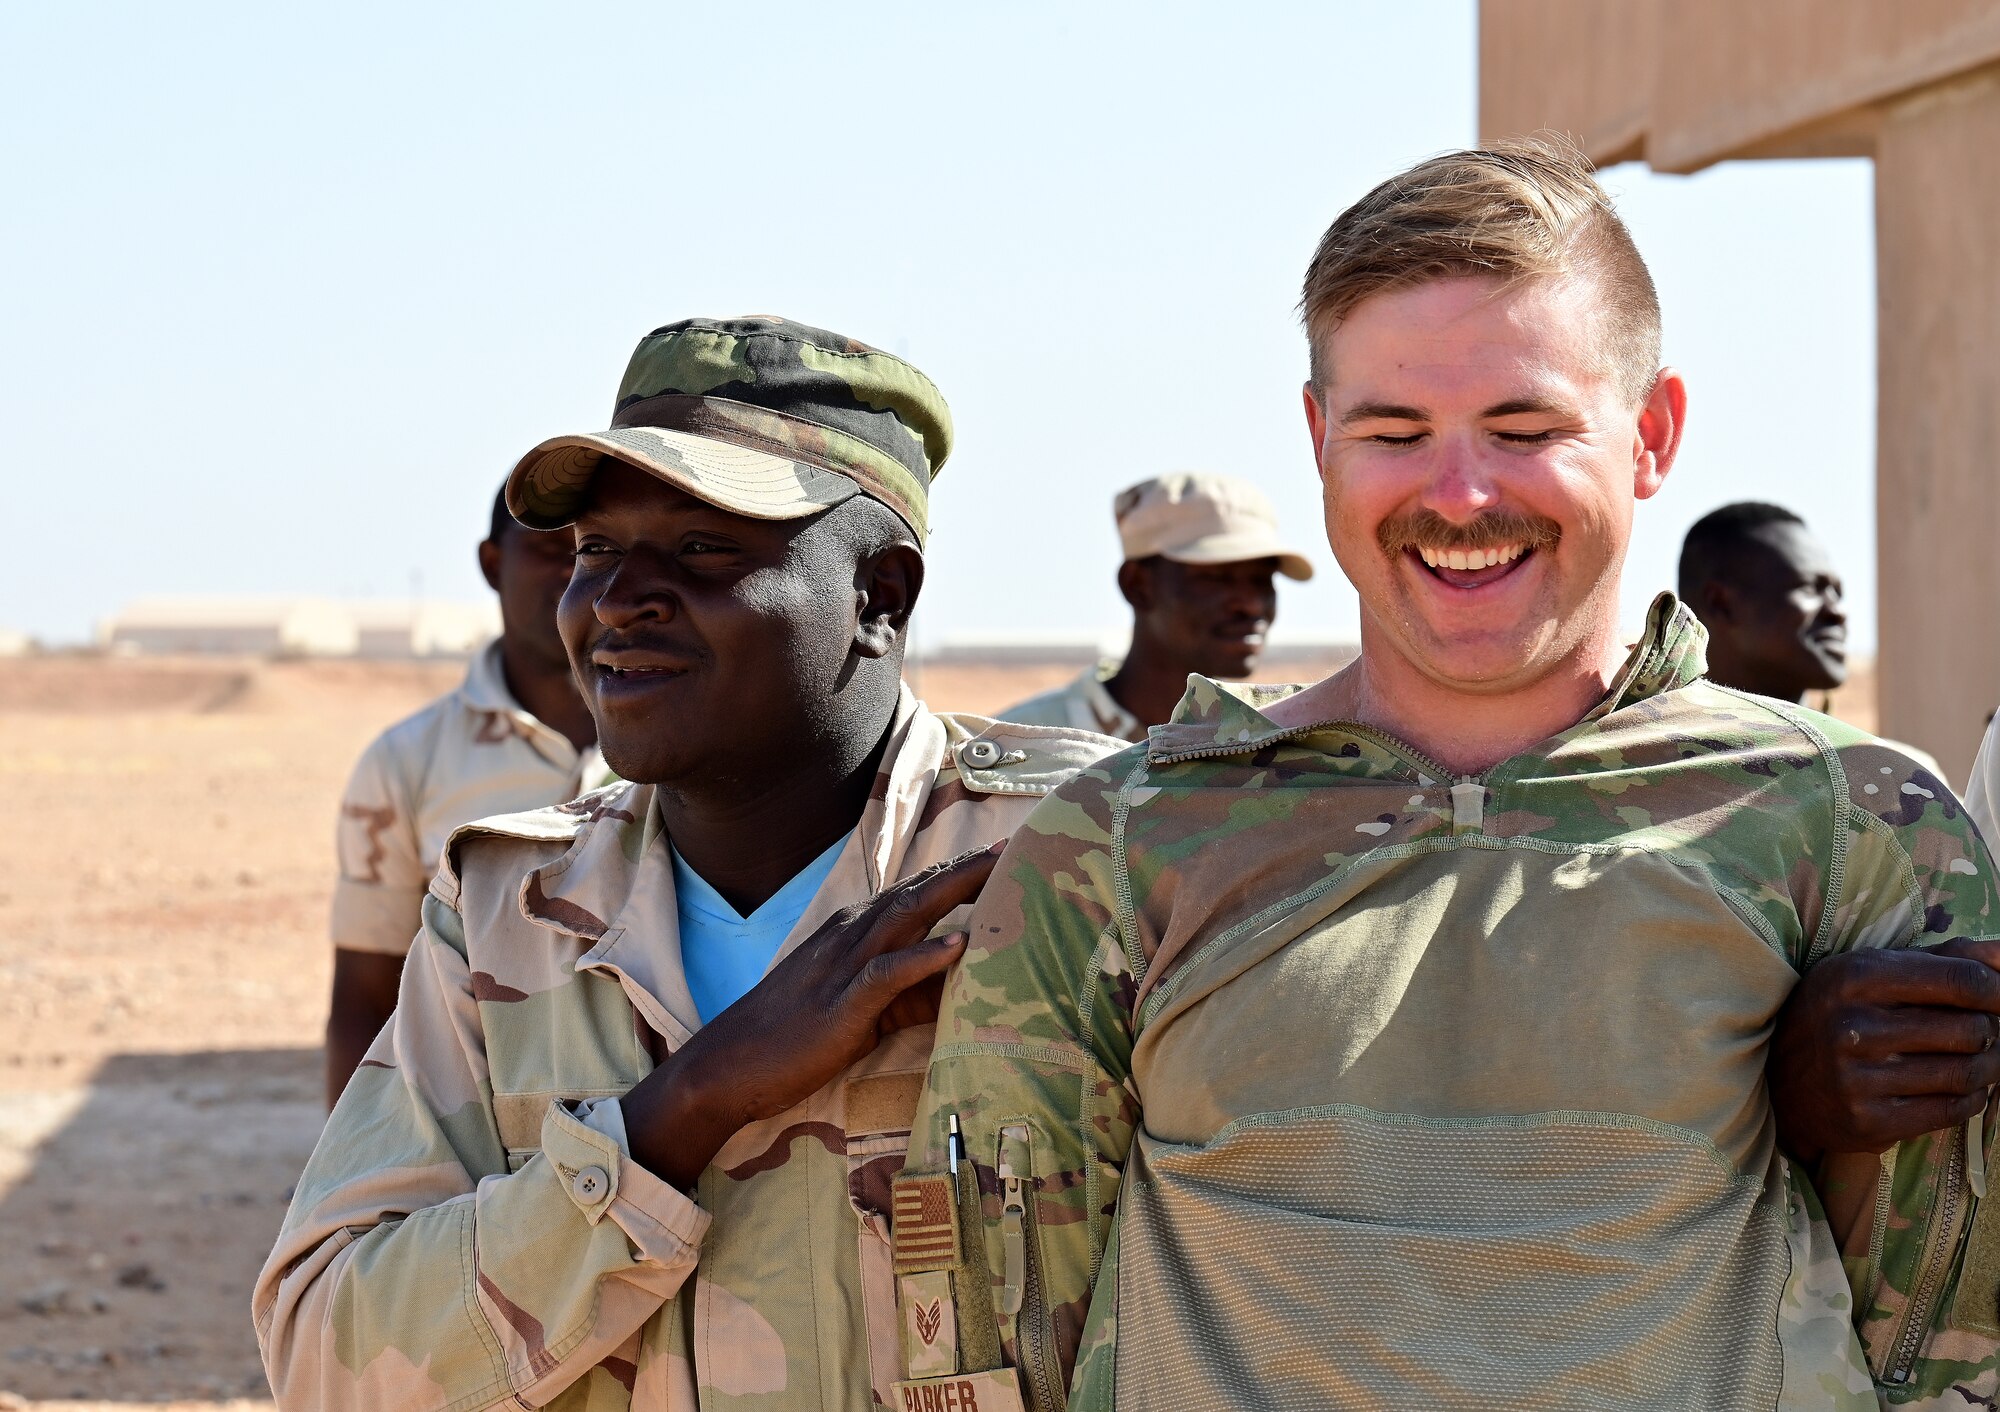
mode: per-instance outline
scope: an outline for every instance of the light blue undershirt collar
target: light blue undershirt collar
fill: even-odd
[[[746,919],[683,861],[677,851],[672,852],[683,970],[699,1017],[706,1025],[757,984],[827,878],[847,840],[844,836],[794,876]]]

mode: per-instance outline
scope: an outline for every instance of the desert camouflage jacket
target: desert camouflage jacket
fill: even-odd
[[[458,826],[478,818],[554,805],[614,779],[594,745],[580,753],[568,739],[520,707],[507,688],[497,639],[473,656],[463,684],[380,734],[358,760],[342,798],[336,836],[339,872],[334,886],[330,930],[336,948],[404,956],[418,928],[425,890],[444,842]]]
[[[1066,725],[1130,742],[1144,741],[1148,728],[1112,697],[1104,684],[1118,673],[1123,659],[1109,656],[1098,661],[1066,684],[1029,698],[995,714],[1001,719],[1029,724]]]
[[[280,1408],[460,1412],[499,1405],[572,1409],[852,1409],[889,1397],[899,1361],[887,1215],[890,1179],[901,1166],[932,1031],[903,1030],[795,1109],[737,1133],[689,1194],[670,1187],[630,1160],[591,1102],[621,1095],[700,1026],[681,968],[670,850],[650,786],[616,785],[555,809],[486,820],[457,831],[429,891],[395,1015],[331,1114],[254,1294],[255,1327]],[[931,714],[906,693],[863,819],[780,956],[844,906],[869,899],[887,883],[1008,834],[1058,781],[1115,745],[1082,733]]]
[[[947,1348],[915,1350],[912,1367],[947,1375],[987,1315],[1034,1408],[1076,1407],[1756,1407],[1993,1406],[2000,1325],[2000,1202],[1983,1204],[1984,1123],[1805,1173],[1778,1151],[1763,1073],[1774,1015],[1801,971],[1844,948],[1924,945],[2000,932],[1991,860],[1954,796],[1907,757],[1830,718],[1703,682],[1703,633],[1665,596],[1611,692],[1579,724],[1475,777],[1458,778],[1382,732],[1347,722],[1284,729],[1256,709],[1290,690],[1193,684],[1175,722],[1076,777],[1029,817],[973,912],[970,949],[949,983],[908,1170],[896,1187],[900,1292]],[[951,1179],[954,1116],[967,1175]]]

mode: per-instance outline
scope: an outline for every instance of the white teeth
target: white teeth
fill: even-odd
[[[1446,568],[1463,571],[1475,571],[1513,562],[1527,552],[1527,545],[1517,544],[1473,550],[1435,548],[1427,546],[1417,546],[1417,551],[1425,564],[1433,568]]]

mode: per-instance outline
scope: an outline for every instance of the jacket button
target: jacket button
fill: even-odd
[[[582,1169],[576,1173],[571,1182],[572,1195],[579,1201],[588,1204],[594,1204],[603,1198],[609,1187],[608,1175],[601,1167],[591,1166]]]
[[[962,753],[966,762],[975,768],[988,768],[998,762],[1001,752],[998,746],[990,740],[978,739],[965,746]]]

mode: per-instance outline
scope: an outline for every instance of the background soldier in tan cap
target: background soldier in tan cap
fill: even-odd
[[[900,683],[906,628],[923,582],[929,482],[950,448],[949,412],[932,383],[902,360],[827,332],[769,318],[674,323],[641,340],[607,431],[546,441],[515,468],[508,503],[525,524],[574,527],[576,567],[560,609],[561,632],[611,765],[628,781],[557,808],[484,821],[456,832],[428,896],[395,1015],[335,1107],[253,1297],[258,1335],[278,1403],[286,1409],[483,1407],[812,1409],[894,1403],[900,1348],[887,1213],[931,1042],[937,978],[964,944],[936,923],[978,891],[1003,840],[1040,796],[1114,743],[1078,732],[930,713]]]
[[[1166,721],[1186,689],[1189,673],[1236,680],[1252,674],[1276,612],[1275,574],[1303,581],[1313,576],[1310,561],[1281,542],[1272,505],[1256,486],[1234,477],[1201,473],[1177,473],[1144,481],[1119,492],[1113,504],[1125,558],[1118,572],[1119,589],[1135,612],[1131,644],[1124,657],[1101,660],[1070,683],[999,712],[1001,719],[1025,723],[1069,725],[1130,741],[1143,740],[1149,727]]]
[[[570,576],[572,535],[529,530],[507,513],[503,491],[495,498],[488,537],[477,547],[482,574],[499,597],[503,632],[474,657],[462,685],[385,731],[363,752],[342,798],[337,833],[338,865],[330,927],[336,958],[326,1041],[328,1102],[331,1107],[394,1007],[405,956],[421,923],[421,904],[444,842],[454,828],[480,817],[554,805],[611,779],[595,746],[596,728],[574,683],[556,624],[556,606]]]

